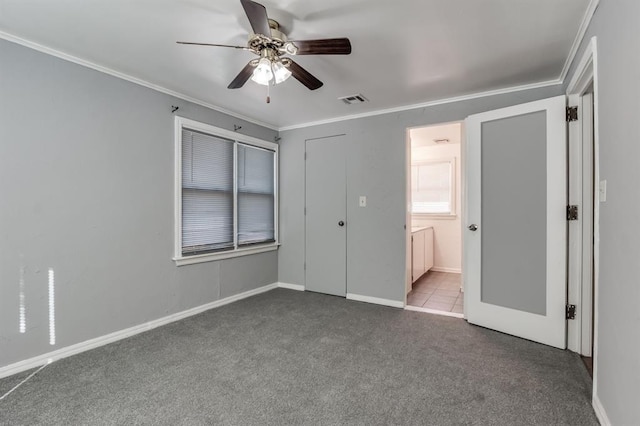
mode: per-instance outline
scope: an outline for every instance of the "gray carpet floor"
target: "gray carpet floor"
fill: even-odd
[[[52,363],[0,402],[0,425],[210,425],[332,425],[336,424],[377,425],[423,424],[428,425],[470,424],[475,425],[598,425],[590,403],[591,382],[577,355],[474,326],[463,320],[372,305],[314,293],[277,289],[90,351]],[[0,380],[0,392],[6,391],[30,373]]]

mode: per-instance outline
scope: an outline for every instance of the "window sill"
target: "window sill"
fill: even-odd
[[[173,259],[177,266],[181,266],[227,259],[262,253],[277,250],[279,246],[278,242],[272,244],[256,247],[244,248],[233,251],[222,252],[218,253],[211,253],[189,256],[174,257]]]
[[[422,219],[444,220],[454,220],[458,217],[457,216],[456,214],[437,214],[417,213],[413,213],[412,216],[413,218]]]

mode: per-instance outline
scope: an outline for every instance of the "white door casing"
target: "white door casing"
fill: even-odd
[[[306,140],[306,153],[305,248],[305,290],[346,297],[346,229],[348,225],[346,215],[346,162],[344,145],[345,141],[344,136],[332,136],[327,138]]]
[[[598,104],[597,87],[597,37],[592,37],[575,69],[574,75],[567,87],[567,92],[569,105],[578,107],[578,120],[569,124],[569,204],[577,205],[579,209],[578,220],[569,223],[568,287],[568,303],[577,306],[575,320],[568,321],[568,349],[586,356],[594,356],[594,389],[597,381],[595,374],[598,359],[591,353],[592,343],[595,347],[597,328],[597,299],[599,254],[599,226],[598,222],[599,212],[598,184],[599,180]]]
[[[466,119],[467,144],[466,203],[467,209],[466,226],[477,225],[477,231],[464,230],[465,313],[468,322],[559,348],[566,348],[566,201],[567,187],[565,97],[561,96],[470,116]],[[483,220],[486,227],[483,242]],[[533,289],[529,282],[539,288]]]

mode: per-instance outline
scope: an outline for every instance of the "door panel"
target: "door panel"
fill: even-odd
[[[346,297],[346,164],[343,135],[326,138],[306,141],[306,246],[305,257],[306,261],[305,278],[306,290]]]
[[[465,313],[469,322],[553,346],[564,348],[566,344],[565,322],[566,278],[566,143],[565,100],[564,96],[470,116],[466,122],[467,138],[467,226],[476,225],[476,230],[465,229]]]
[[[483,265],[493,265],[497,267],[483,267],[481,271],[481,298],[482,302],[542,315],[546,314],[546,234],[539,231],[546,229],[546,187],[540,183],[546,182],[546,115],[543,110],[534,113],[505,118],[482,123],[481,174],[482,259]]]

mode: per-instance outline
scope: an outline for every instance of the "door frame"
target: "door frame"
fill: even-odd
[[[599,156],[599,99],[597,53],[597,38],[593,36],[585,49],[584,53],[566,90],[570,107],[578,105],[578,121],[569,123],[569,160],[575,164],[581,164],[584,147],[593,148],[593,245],[592,249],[593,267],[591,276],[583,277],[583,254],[590,249],[588,241],[584,241],[582,232],[569,233],[569,260],[568,303],[577,305],[575,320],[569,321],[567,332],[569,350],[583,354],[585,345],[589,343],[593,334],[593,394],[596,395],[597,381],[597,363],[599,279],[599,192],[600,175]],[[582,195],[584,175],[582,168],[570,168],[569,175],[570,186],[569,191],[569,204],[577,204],[582,211]],[[593,84],[593,138],[583,132],[582,113],[582,98]],[[589,299],[589,294],[593,299],[593,310],[583,302]],[[575,226],[582,228],[581,214]]]
[[[423,312],[433,313],[446,316],[452,316],[458,318],[465,318],[465,314],[448,313],[424,308],[417,308],[407,305],[407,295],[412,286],[412,258],[411,225],[412,221],[411,206],[411,130],[424,128],[445,126],[455,124],[460,124],[460,157],[459,164],[456,164],[460,171],[460,204],[456,203],[456,210],[461,220],[461,238],[460,242],[461,246],[461,291],[464,292],[465,285],[464,282],[465,277],[464,270],[464,221],[466,217],[466,205],[465,201],[466,187],[466,137],[465,120],[458,120],[428,124],[424,124],[407,127],[405,131],[405,226],[405,270],[404,293],[404,305],[405,309]],[[458,195],[456,191],[456,199]]]

